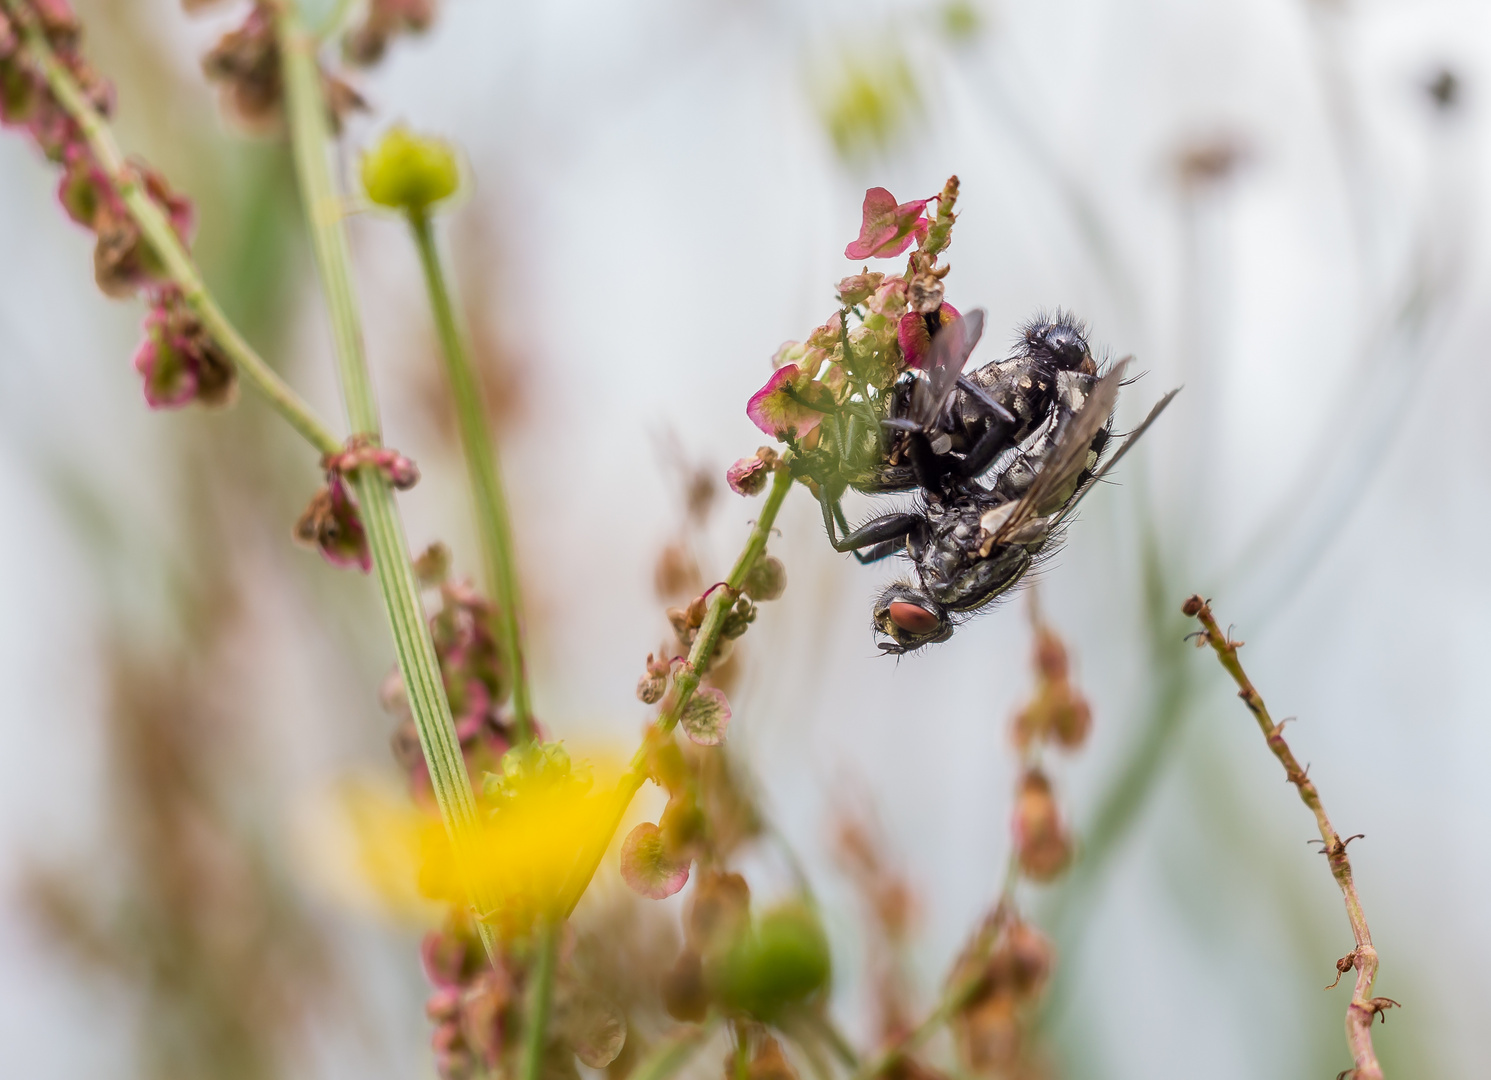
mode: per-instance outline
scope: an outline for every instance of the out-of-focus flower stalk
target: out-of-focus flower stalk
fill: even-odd
[[[576,877],[567,888],[565,912],[571,911],[586,889],[633,798],[648,778],[648,763],[654,741],[669,735],[677,725],[714,656],[725,619],[749,573],[763,554],[776,516],[793,482],[788,455],[781,459],[755,524],[722,589],[717,587],[711,595],[706,615],[694,639],[687,662],[675,678],[669,702],[653,724],[616,789],[611,821],[577,869]]]
[[[342,444],[313,410],[258,354],[227,318],[204,284],[194,263],[161,208],[150,198],[135,170],[129,166],[109,126],[50,48],[29,9],[11,0],[0,0],[23,30],[26,49],[41,70],[53,95],[81,129],[93,154],[161,262],[167,275],[215,342],[229,356],[240,373],[306,440],[323,453],[340,451]]]
[[[930,1039],[977,995],[986,980],[981,973],[951,987],[931,1013],[902,1038],[886,1049],[872,1061],[853,1075],[852,1080],[874,1080],[890,1071],[903,1060],[914,1053]]]
[[[402,527],[387,475],[364,465],[351,476],[362,512],[380,590],[394,639],[399,666],[442,821],[457,852],[469,850],[477,823],[477,810]],[[353,290],[349,254],[327,156],[330,135],[314,37],[306,31],[293,0],[280,0],[274,8],[283,59],[287,109],[293,152],[314,253],[330,313],[345,404],[353,433],[380,442],[380,419],[364,352],[359,315]],[[480,919],[475,922],[490,960],[495,964],[498,950],[494,930]],[[492,909],[480,895],[470,896],[479,913]]]
[[[477,518],[477,529],[489,588],[497,601],[504,658],[512,683],[512,707],[516,738],[520,742],[532,737],[532,709],[522,647],[519,588],[513,538],[498,456],[484,413],[479,385],[454,312],[428,210],[410,207],[407,214],[419,253],[451,390]]]
[[[544,1064],[548,1024],[552,1004],[561,922],[549,916],[542,922],[535,937],[536,955],[525,1016],[523,1054],[519,1080],[540,1080]]]
[[[713,1036],[722,1019],[718,1013],[712,1013],[700,1023],[686,1026],[677,1034],[660,1042],[649,1055],[640,1062],[628,1076],[628,1080],[666,1080],[687,1066],[695,1053]]]
[[[1356,947],[1337,963],[1338,978],[1354,968],[1357,973],[1353,995],[1346,1014],[1346,1038],[1353,1057],[1355,1067],[1348,1071],[1353,1080],[1382,1080],[1383,1072],[1372,1043],[1371,1027],[1378,1015],[1399,1004],[1390,998],[1372,996],[1378,965],[1378,957],[1355,885],[1346,845],[1331,823],[1307,768],[1301,768],[1282,734],[1282,725],[1273,722],[1265,704],[1241,666],[1236,654],[1240,643],[1233,641],[1218,625],[1207,601],[1195,594],[1186,601],[1182,612],[1199,620],[1203,626],[1197,646],[1211,645],[1222,665],[1240,689],[1238,694],[1255,718],[1271,751],[1285,769],[1287,781],[1295,785],[1301,799],[1314,815],[1331,871],[1342,893]]]

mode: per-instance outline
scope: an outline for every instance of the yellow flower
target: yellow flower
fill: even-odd
[[[420,884],[426,895],[466,906],[467,889],[485,909],[479,913],[504,939],[525,935],[539,919],[561,917],[571,898],[568,890],[585,884],[571,879],[590,852],[610,841],[615,802],[609,794],[595,794],[590,765],[573,766],[562,745],[555,743],[515,748],[503,756],[501,774],[487,774],[479,823],[458,857],[437,822],[426,830]]]

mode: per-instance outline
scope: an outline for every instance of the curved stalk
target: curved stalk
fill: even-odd
[[[521,603],[511,522],[507,507],[498,455],[486,420],[480,390],[463,334],[458,326],[429,215],[423,212],[412,212],[408,215],[421,261],[455,408],[461,445],[465,457],[487,585],[498,606],[499,636],[512,685],[512,707],[517,742],[532,738],[532,709],[522,647]]]
[[[1399,1004],[1391,999],[1372,996],[1379,960],[1356,887],[1347,851],[1350,840],[1343,840],[1331,823],[1307,767],[1302,769],[1283,736],[1282,725],[1273,722],[1265,704],[1241,666],[1236,652],[1241,643],[1232,641],[1217,623],[1207,601],[1195,594],[1185,602],[1184,613],[1199,620],[1203,627],[1201,644],[1210,644],[1222,665],[1240,689],[1237,693],[1254,717],[1270,749],[1285,770],[1287,781],[1295,786],[1302,801],[1316,818],[1322,850],[1341,892],[1356,946],[1337,963],[1338,978],[1354,968],[1357,973],[1352,1000],[1347,1008],[1345,1024],[1348,1045],[1353,1056],[1354,1068],[1348,1071],[1354,1080],[1382,1080],[1383,1073],[1373,1045],[1371,1027],[1378,1014]]]
[[[80,128],[93,155],[163,265],[167,275],[212,338],[230,358],[243,378],[302,436],[322,454],[340,451],[342,444],[301,397],[268,365],[230,322],[208,290],[194,262],[164,214],[145,191],[135,170],[129,166],[105,118],[96,110],[66,68],[57,59],[29,11],[6,0],[4,5],[23,29],[26,50],[37,63],[53,95]]]
[[[648,762],[653,742],[671,734],[696,690],[715,653],[726,614],[747,575],[763,553],[776,516],[793,482],[788,461],[785,457],[776,472],[756,522],[725,583],[729,589],[715,589],[688,656],[688,664],[675,676],[672,691],[662,711],[651,727],[614,793],[609,823],[601,838],[582,858],[566,890],[564,912],[568,914],[583,895],[632,800],[648,778]]]

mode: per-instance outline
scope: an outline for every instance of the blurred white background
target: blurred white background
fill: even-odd
[[[630,747],[647,715],[631,688],[664,628],[651,566],[682,515],[670,440],[715,473],[765,441],[743,414],[780,341],[801,338],[830,314],[866,186],[923,198],[955,171],[963,181],[948,300],[990,310],[984,362],[1039,308],[1069,307],[1090,321],[1094,343],[1149,372],[1121,404],[1120,427],[1174,384],[1187,388],[1109,488],[1095,494],[1039,585],[1045,614],[1070,643],[1097,722],[1091,744],[1056,769],[1057,788],[1092,859],[1025,904],[1062,950],[1048,1028],[1067,1077],[1329,1077],[1349,1064],[1341,1032],[1348,990],[1321,993],[1351,935],[1324,861],[1305,845],[1313,827],[1212,658],[1181,647],[1180,601],[1200,590],[1248,644],[1242,658],[1315,780],[1351,852],[1382,963],[1378,991],[1404,1003],[1376,1036],[1391,1076],[1483,1076],[1491,797],[1484,655],[1491,649],[1488,196],[1485,162],[1491,14],[1479,3],[1336,0],[918,3],[448,0],[435,27],[358,80],[374,109],[348,126],[346,159],[394,119],[450,137],[466,150],[473,187],[443,227],[487,345],[516,389],[503,441],[532,631],[536,707],[557,736]],[[69,865],[106,894],[121,853],[108,838],[110,652],[192,635],[173,607],[211,564],[235,583],[232,623],[211,646],[238,677],[203,688],[227,814],[302,901],[354,1004],[311,1003],[318,1018],[297,1076],[431,1076],[413,936],[318,893],[291,859],[298,810],[349,770],[392,772],[376,687],[393,660],[372,585],[290,545],[290,524],[315,485],[315,463],[246,392],[231,416],[148,412],[130,364],[142,309],[104,299],[90,281],[90,238],[56,207],[52,169],[10,131],[0,152],[0,675],[6,687],[0,777],[0,1051],[6,1076],[133,1076],[137,1005],[128,983],[88,973],[39,932],[25,897],[36,866]],[[868,604],[892,571],[834,554],[807,493],[795,492],[779,523],[790,588],[750,633],[730,737],[830,910],[844,1026],[867,1032],[854,901],[828,854],[836,809],[869,798],[924,904],[917,968],[928,1000],[1003,876],[1015,762],[1005,724],[1030,687],[1025,605],[1015,600],[899,665],[875,653]],[[330,416],[340,417],[323,311],[304,251],[287,233],[285,174],[272,142],[228,130],[196,59],[241,13],[231,4],[191,18],[168,0],[79,0],[93,57],[119,83],[121,134],[198,200],[208,278],[228,279],[222,253],[274,246],[297,272],[270,275],[236,307],[285,372]],[[365,214],[353,220],[360,289],[391,444],[420,461],[427,479],[402,501],[412,545],[446,537],[466,573],[475,569],[456,455],[426,399],[437,390],[417,263],[398,224]],[[706,545],[718,568],[736,551],[756,505],[722,491]],[[853,86],[874,86],[884,125],[867,125]]]

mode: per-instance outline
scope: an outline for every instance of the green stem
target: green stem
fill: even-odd
[[[585,891],[631,802],[648,777],[648,762],[653,742],[671,734],[714,656],[725,617],[747,575],[764,552],[775,519],[793,482],[788,454],[779,465],[756,522],[725,583],[730,588],[718,588],[712,594],[707,611],[689,653],[688,664],[675,676],[672,693],[659,716],[653,724],[614,793],[609,825],[588,852],[584,853],[565,892],[566,912],[572,911]]]
[[[539,1080],[542,1074],[547,1040],[547,1030],[553,995],[558,947],[560,920],[546,920],[539,929],[538,953],[533,971],[525,1017],[523,1056],[520,1080]]]
[[[336,0],[335,5],[313,32],[315,39],[322,42],[326,41],[339,32],[351,13],[355,0]]]
[[[517,742],[524,742],[532,736],[532,709],[522,647],[521,604],[512,529],[503,487],[500,464],[483,409],[480,390],[463,334],[458,325],[429,216],[423,212],[410,212],[409,217],[424,274],[456,412],[457,425],[466,462],[487,584],[498,604],[499,635],[512,684],[512,708]]]
[[[915,1028],[904,1037],[886,1050],[873,1062],[856,1073],[851,1080],[874,1080],[891,1069],[900,1061],[916,1051],[975,996],[984,985],[985,975],[981,973],[949,989],[937,1007]]]
[[[750,1034],[744,1022],[737,1020],[734,1025],[735,1043],[733,1061],[732,1080],[749,1080],[750,1070]]]
[[[689,1063],[693,1056],[716,1029],[720,1021],[719,1015],[710,1015],[703,1024],[685,1029],[682,1033],[667,1040],[655,1047],[629,1074],[628,1080],[667,1080]]]
[[[257,354],[228,319],[206,287],[187,250],[159,206],[147,194],[136,170],[128,164],[107,122],[92,105],[67,69],[58,61],[28,9],[9,0],[3,3],[23,29],[26,49],[38,65],[53,96],[79,126],[97,163],[103,170],[163,266],[166,273],[209,334],[226,353],[245,380],[310,443],[323,454],[340,450],[343,444],[316,415],[313,409]]]
[[[397,509],[387,476],[375,468],[363,467],[352,477],[408,698],[441,817],[461,865],[477,822],[477,807],[465,766]],[[328,123],[313,39],[304,28],[292,1],[277,4],[277,31],[282,54],[291,140],[315,257],[331,317],[342,389],[353,433],[379,439],[381,425],[364,353],[347,246],[327,159]],[[498,943],[484,920],[476,922],[490,959],[496,960]],[[480,913],[494,908],[479,894],[470,898]]]

